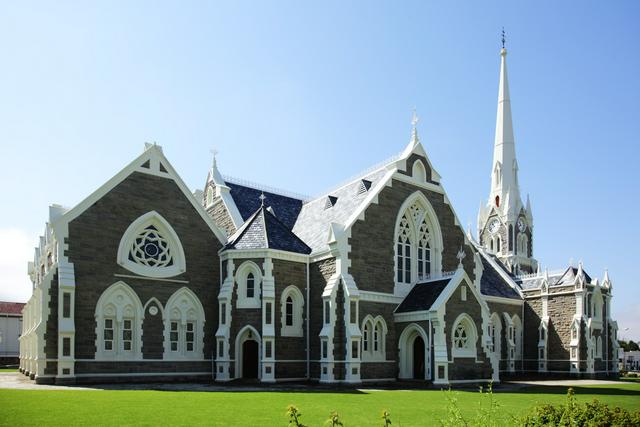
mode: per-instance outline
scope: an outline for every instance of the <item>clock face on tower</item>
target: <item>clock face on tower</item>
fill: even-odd
[[[520,232],[524,232],[526,230],[527,226],[527,225],[523,218],[521,217],[520,217],[517,222],[517,225]]]
[[[498,231],[500,224],[501,223],[497,220],[499,219],[494,219],[489,223],[488,228],[489,232],[491,233],[495,233]]]

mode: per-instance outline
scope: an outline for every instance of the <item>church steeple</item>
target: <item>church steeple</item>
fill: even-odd
[[[518,167],[515,150],[515,142],[513,128],[506,59],[507,55],[506,47],[501,49],[501,60],[500,77],[493,158],[491,193],[490,199],[496,207],[504,214],[513,214],[505,201],[509,200],[512,206],[521,204],[518,180]]]
[[[492,169],[491,170],[491,185],[489,197],[486,203],[481,204],[478,217],[478,234],[480,243],[490,251],[495,253],[508,267],[517,272],[535,272],[536,262],[532,257],[532,235],[533,219],[529,211],[530,205],[524,206],[521,197],[518,176],[518,164],[516,156],[507,68],[507,51],[504,46],[505,40],[503,30],[502,39],[500,73]]]

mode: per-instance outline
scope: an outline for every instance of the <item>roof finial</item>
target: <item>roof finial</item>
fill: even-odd
[[[418,118],[416,111],[416,109],[414,106],[413,111],[411,125],[412,123],[412,133],[411,138],[412,142],[417,142],[418,138],[417,131],[417,124],[419,120],[419,116]]]
[[[210,150],[211,155],[212,153],[213,159],[213,168],[216,168],[217,158],[217,154],[219,154],[218,150],[214,148]]]
[[[505,35],[505,31],[503,26],[502,29],[502,39],[501,37],[502,45],[502,49],[505,49],[505,42],[506,40]]]
[[[458,260],[459,261],[458,268],[461,268],[463,259],[466,257],[466,254],[462,246],[461,246],[456,256],[456,257]]]
[[[264,207],[264,202],[266,198],[267,197],[263,194],[265,193],[263,191],[260,196],[259,197],[259,198],[261,202],[261,207]]]

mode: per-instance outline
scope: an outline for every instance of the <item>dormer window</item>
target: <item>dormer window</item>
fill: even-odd
[[[325,203],[324,209],[326,210],[332,208],[337,202],[338,198],[334,196],[327,196]]]
[[[358,188],[358,195],[365,193],[370,189],[372,182],[368,180],[363,180],[365,179],[361,180],[360,184]]]

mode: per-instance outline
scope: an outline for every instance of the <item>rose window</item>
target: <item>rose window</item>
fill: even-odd
[[[166,239],[160,234],[155,226],[149,224],[134,240],[129,255],[129,260],[142,265],[152,267],[167,267],[173,265],[173,260],[169,245]]]

